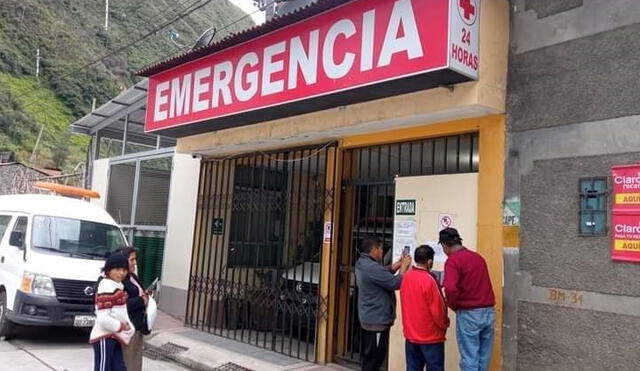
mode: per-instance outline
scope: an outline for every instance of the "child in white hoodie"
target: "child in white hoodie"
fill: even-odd
[[[95,301],[96,320],[90,335],[90,342],[94,348],[94,371],[126,371],[123,356],[122,347],[128,344],[135,330],[128,316],[126,307],[128,296],[124,289],[122,282],[128,272],[128,260],[122,253],[115,253],[108,257],[103,268],[104,277],[99,278]]]

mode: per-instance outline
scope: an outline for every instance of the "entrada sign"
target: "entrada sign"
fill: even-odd
[[[448,84],[478,78],[479,0],[353,0],[327,11],[229,48],[159,73],[150,77],[149,82],[145,131],[181,136],[295,114]],[[211,125],[191,125],[188,130],[178,128],[195,123],[207,123]],[[232,120],[229,116],[243,115]],[[306,104],[292,104],[304,100]]]
[[[412,199],[414,200],[397,200],[396,203],[396,215],[416,215],[416,200]]]

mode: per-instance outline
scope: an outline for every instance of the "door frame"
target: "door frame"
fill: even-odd
[[[421,126],[347,137],[340,139],[339,152],[350,149],[369,146],[475,132],[479,132],[479,156],[478,191],[482,196],[478,200],[478,215],[477,250],[487,261],[489,271],[496,297],[496,323],[491,370],[499,370],[501,365],[502,307],[503,266],[502,251],[504,246],[503,241],[502,207],[504,195],[505,155],[505,114],[496,114],[447,122],[428,124]],[[327,332],[327,340],[326,359],[334,361],[336,342],[336,302],[335,289],[338,277],[337,260],[337,252],[332,259],[331,276],[332,296],[330,296],[329,315],[329,323],[333,322]],[[334,240],[340,242],[337,238],[337,227],[333,232]],[[342,205],[339,204],[335,209],[340,211]],[[339,171],[337,178],[341,177],[343,171]],[[338,168],[343,166],[341,158]],[[341,219],[343,215],[338,215],[337,220]],[[335,250],[339,244],[333,244]]]

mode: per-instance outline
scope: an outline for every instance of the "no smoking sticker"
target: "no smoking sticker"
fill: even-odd
[[[438,215],[438,225],[439,231],[444,229],[446,228],[455,227],[455,220],[454,215],[446,213],[443,213]]]

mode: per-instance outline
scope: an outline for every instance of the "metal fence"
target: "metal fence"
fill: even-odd
[[[395,176],[417,176],[477,172],[479,163],[478,133],[469,134],[452,136],[354,149],[345,151],[343,158],[341,221],[340,250],[339,260],[337,314],[337,358],[357,363],[361,362],[361,329],[357,311],[358,290],[355,282],[354,265],[359,255],[358,250],[363,239],[370,236],[377,236],[384,241],[385,264],[390,264],[392,255],[395,190]]]
[[[195,328],[309,361],[315,361],[316,328],[319,316],[326,316],[326,307],[319,295],[323,226],[325,211],[333,208],[333,194],[326,187],[328,169],[333,169],[335,146],[330,144],[320,147],[310,147],[270,153],[258,153],[219,160],[204,160],[201,166],[199,190],[186,319],[186,323]]]
[[[166,221],[173,163],[173,149],[166,149],[152,154],[142,153],[116,160],[110,160],[106,209],[123,229],[129,241],[138,251],[138,274],[144,286],[148,286],[157,278],[161,278],[166,230]]]

